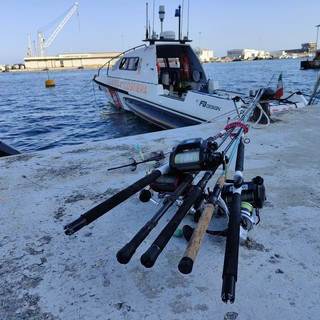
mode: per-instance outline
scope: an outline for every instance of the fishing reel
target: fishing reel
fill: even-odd
[[[182,172],[177,173],[171,172],[161,176],[153,182],[150,185],[151,189],[156,192],[161,193],[169,193],[174,192],[186,176],[186,173]]]
[[[241,201],[241,212],[240,233],[240,237],[245,240],[247,239],[247,233],[256,225],[260,222],[260,215],[259,211],[263,206],[266,196],[264,182],[263,177],[257,176],[248,182],[244,182],[242,186]],[[233,184],[227,184],[223,187],[221,196],[224,200],[228,207],[231,202],[233,190]]]
[[[142,202],[146,202],[152,199],[153,191],[158,193],[158,197],[162,197],[175,191],[180,184],[189,172],[197,172],[211,169],[227,162],[229,160],[221,152],[217,152],[218,146],[216,142],[209,139],[204,140],[201,138],[194,138],[185,140],[175,147],[170,154],[169,161],[170,172],[161,176],[150,184],[150,189],[145,189],[141,191],[139,197]],[[193,184],[190,184],[190,187],[186,189],[182,196],[188,193]]]
[[[215,141],[205,140],[201,138],[195,138],[193,139],[189,139],[182,141],[179,145],[174,148],[170,154],[169,164],[171,169],[175,171],[181,171],[186,172],[207,170],[220,165],[224,163],[224,157],[222,153],[217,151],[218,145]]]
[[[139,198],[141,202],[147,202],[152,199],[153,192],[157,192],[160,199],[174,192],[186,177],[187,173],[183,172],[174,172],[170,171],[169,173],[161,175],[161,176],[150,184],[148,189],[143,189],[140,193]],[[190,187],[186,189],[182,195],[183,196],[188,193],[193,184],[190,184]]]
[[[258,176],[249,181],[242,184],[241,203],[240,237],[246,241],[248,232],[256,225],[260,222],[260,214],[259,209],[261,209],[266,198],[264,182],[263,177]],[[230,208],[234,186],[234,180],[227,180],[227,183],[223,186],[220,198],[219,197],[216,214],[212,218],[212,229],[207,231],[207,233],[215,235],[226,236],[227,228],[230,212]],[[203,210],[195,210],[194,219],[198,223]],[[210,190],[207,197],[208,199],[210,196]],[[226,219],[220,219],[224,217]]]
[[[255,208],[261,209],[266,198],[264,182],[263,177],[257,176],[248,182],[244,182],[242,185],[241,200],[249,203]],[[221,197],[225,202],[228,206],[231,203],[234,186],[233,185],[233,180],[227,180],[227,182],[224,186],[221,193]]]

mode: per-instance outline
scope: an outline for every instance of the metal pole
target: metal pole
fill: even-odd
[[[318,25],[316,26],[317,30],[316,43],[316,49],[317,51],[318,39],[318,34],[320,25]]]
[[[181,5],[179,5],[179,40],[181,40]]]

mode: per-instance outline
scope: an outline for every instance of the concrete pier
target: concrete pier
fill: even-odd
[[[111,171],[106,169],[130,162],[130,157],[140,159],[136,147],[138,143],[144,156],[158,150],[168,151],[184,139],[197,137],[208,138],[224,128],[209,124],[105,141],[105,142],[0,158],[0,200],[1,204],[0,247],[0,319],[7,319],[170,319],[315,319],[319,317],[320,259],[319,241],[320,191],[319,105],[277,114],[278,121],[263,129],[250,129],[247,135],[251,142],[246,145],[244,178],[249,180],[258,174],[265,179],[267,199],[261,213],[261,221],[249,234],[250,239],[240,246],[238,278],[235,304],[225,305],[220,299],[225,238],[206,234],[191,275],[180,275],[177,266],[187,245],[185,238],[172,238],[153,268],[147,269],[140,264],[140,256],[150,245],[174,212],[170,212],[144,242],[128,265],[120,265],[116,259],[116,254],[154,214],[158,208],[152,203],[142,203],[134,196],[70,237],[64,234],[63,227],[91,208],[145,175],[150,165],[142,164],[133,172],[128,168]],[[193,219],[188,215],[182,224],[194,224]],[[214,185],[217,173],[212,180]]]

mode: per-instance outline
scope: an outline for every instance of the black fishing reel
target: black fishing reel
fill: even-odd
[[[244,182],[242,186],[241,200],[250,203],[254,207],[259,209],[263,207],[263,204],[266,198],[266,195],[263,177],[257,176],[248,182]],[[234,188],[233,184],[233,180],[227,180],[227,182],[224,186],[222,190],[221,197],[227,205],[230,205],[232,199],[233,189]]]
[[[169,173],[163,175],[150,184],[151,189],[156,192],[161,193],[170,193],[175,191],[176,189],[184,179],[186,177],[186,173],[182,172],[176,172],[178,173],[173,172],[169,172]]]
[[[260,215],[259,211],[263,206],[266,196],[263,177],[257,176],[250,181],[242,183],[241,204],[240,238],[246,240],[248,232],[256,225],[260,222]],[[227,183],[224,185],[218,202],[216,214],[212,219],[214,220],[212,230],[209,229],[205,232],[215,235],[226,236],[227,232],[227,222],[229,218],[234,185],[233,184],[234,180],[227,180]],[[187,226],[182,232],[188,241],[194,229]],[[194,214],[194,219],[197,223],[201,216],[203,210],[196,210]],[[220,218],[223,217],[227,217],[226,221]],[[210,197],[210,191],[208,196]],[[222,222],[225,221],[225,224]]]
[[[185,178],[188,174],[184,172],[172,172],[172,171],[168,173],[160,176],[159,178],[154,181],[149,185],[149,189],[145,189],[141,190],[139,197],[140,201],[143,202],[148,202],[151,198],[153,194],[153,192],[157,192],[159,197],[160,198],[175,191]],[[190,188],[186,188],[184,192],[183,191],[182,196],[188,193],[188,192]],[[190,183],[190,187],[192,186]]]
[[[176,147],[172,151],[170,155],[169,164],[171,169],[186,172],[208,170],[223,164],[224,158],[221,152],[217,152],[218,145],[215,141],[205,140],[201,138],[196,138],[192,139],[188,139],[183,141]]]

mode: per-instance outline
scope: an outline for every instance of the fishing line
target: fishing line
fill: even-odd
[[[41,184],[35,181],[34,181],[26,176],[27,175],[22,175],[22,179],[23,178],[35,185],[43,188],[50,189],[59,189],[71,191],[74,191],[74,188],[57,187],[52,186],[44,184]],[[83,190],[82,188],[81,190]]]

